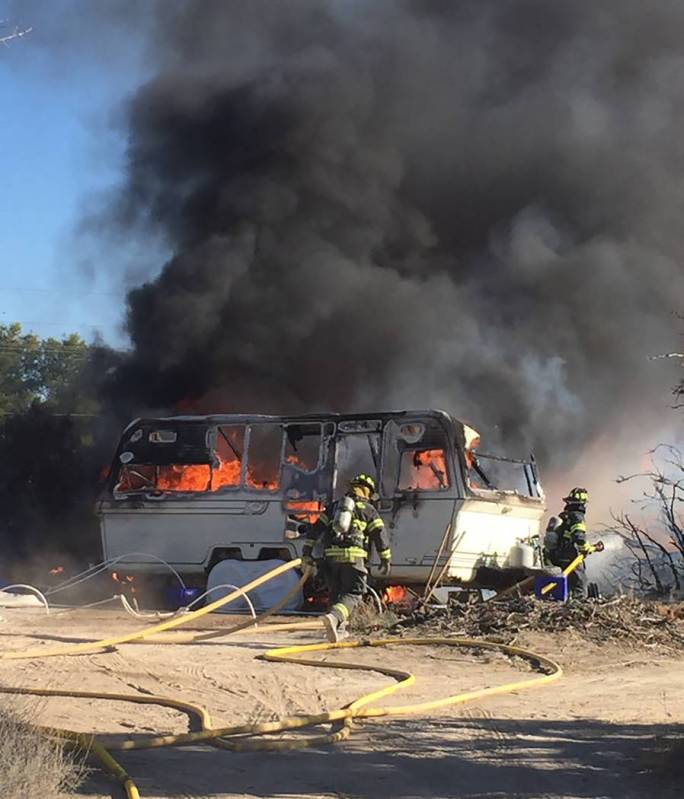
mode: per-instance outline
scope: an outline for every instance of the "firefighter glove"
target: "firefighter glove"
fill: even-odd
[[[391,563],[389,559],[382,559],[380,566],[380,574],[384,576],[389,576],[391,569]]]

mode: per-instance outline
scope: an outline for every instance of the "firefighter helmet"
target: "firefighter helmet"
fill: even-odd
[[[353,479],[350,484],[352,487],[356,486],[366,488],[372,497],[376,492],[376,484],[374,479],[370,475],[364,474],[358,474]]]
[[[580,504],[585,505],[588,500],[588,493],[585,488],[575,487],[569,492],[568,496],[564,497],[563,500],[566,504]]]

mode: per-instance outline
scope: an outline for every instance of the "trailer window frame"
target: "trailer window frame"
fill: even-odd
[[[456,448],[446,428],[439,420],[429,417],[416,417],[405,419],[389,419],[384,426],[381,439],[381,458],[379,488],[380,496],[387,500],[402,496],[418,494],[427,496],[442,497],[456,490],[460,492],[457,473],[454,464],[456,456]],[[440,450],[443,454],[446,486],[425,488],[420,486],[401,488],[402,466],[405,454]],[[400,440],[406,444],[402,449],[397,444]],[[394,441],[395,452],[389,451]],[[388,474],[388,467],[393,473]]]
[[[270,421],[262,422],[248,422],[246,426],[245,449],[243,457],[242,486],[243,490],[260,494],[278,495],[282,488],[283,463],[285,444],[285,434],[283,422],[274,422]],[[253,435],[256,430],[262,430],[267,427],[279,430],[280,442],[275,461],[277,468],[275,475],[275,484],[273,488],[268,487],[268,481],[263,481],[262,486],[250,481],[250,458],[252,451]]]

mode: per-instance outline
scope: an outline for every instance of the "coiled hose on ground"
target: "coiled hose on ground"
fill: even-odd
[[[200,705],[161,696],[59,690],[0,687],[0,692],[15,694],[88,698],[158,705],[182,711],[199,723],[199,731],[172,735],[155,736],[105,745],[95,736],[64,729],[50,729],[51,734],[90,751],[105,769],[119,781],[129,799],[138,799],[140,794],[132,778],[110,752],[117,750],[147,749],[204,742],[233,751],[283,751],[336,742],[348,737],[355,719],[388,717],[424,713],[494,695],[545,685],[562,677],[562,668],[551,659],[519,647],[472,639],[440,638],[385,639],[307,644],[269,650],[259,657],[273,663],[295,663],[312,667],[370,671],[392,678],[394,683],[362,696],[343,708],[322,713],[294,716],[271,722],[213,728],[209,712]],[[525,659],[536,669],[544,672],[532,678],[412,704],[387,708],[372,704],[416,682],[416,677],[407,671],[357,662],[316,660],[308,655],[321,652],[406,645],[421,646],[447,646],[495,650]],[[297,585],[276,605],[255,619],[249,619],[230,628],[185,636],[161,637],[160,633],[189,623],[233,601],[247,592],[291,569],[301,566],[301,561],[295,560],[279,566],[235,591],[199,609],[135,632],[100,640],[50,648],[40,648],[0,653],[0,660],[28,659],[97,652],[125,643],[142,642],[152,639],[154,643],[179,643],[198,642],[236,633],[278,612],[307,578],[306,571]],[[307,729],[333,724],[333,731],[302,738],[274,741],[265,736],[288,731]],[[320,628],[320,624],[308,621],[268,626],[281,631]]]

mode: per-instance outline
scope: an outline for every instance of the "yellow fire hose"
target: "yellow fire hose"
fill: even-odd
[[[278,721],[213,728],[208,710],[196,704],[159,696],[25,688],[0,688],[3,693],[100,699],[159,705],[182,711],[199,723],[199,731],[173,735],[151,736],[135,740],[105,744],[95,736],[63,729],[50,729],[54,737],[64,738],[91,752],[105,769],[119,781],[129,799],[139,799],[140,794],[132,778],[111,754],[112,750],[147,749],[204,742],[234,751],[284,751],[339,741],[349,736],[354,719],[410,715],[464,703],[489,696],[545,685],[560,678],[563,669],[553,660],[519,647],[465,638],[409,638],[310,644],[272,649],[260,656],[270,662],[285,662],[314,667],[372,671],[394,679],[394,683],[360,697],[341,709],[314,714],[289,717]],[[546,672],[536,677],[487,688],[454,694],[438,699],[396,707],[375,707],[370,704],[416,682],[415,677],[406,671],[356,662],[324,661],[300,656],[320,652],[405,645],[420,646],[447,646],[494,650],[524,659]],[[169,629],[184,625],[242,596],[242,591],[249,591],[287,571],[300,565],[297,559],[282,565],[226,596],[198,610],[138,631],[101,640],[45,649],[34,649],[0,654],[0,659],[37,658],[101,651],[120,644],[145,640]],[[308,737],[273,741],[261,736],[330,724],[335,725],[332,732]],[[230,629],[198,634],[188,640],[199,641],[244,629],[248,624],[240,624]],[[278,630],[311,628],[311,622],[267,626]],[[272,607],[258,618],[248,620],[249,626],[278,611]]]
[[[562,576],[566,577],[570,574],[584,561],[585,557],[583,554],[578,554],[576,558],[562,571]],[[540,594],[545,595],[553,590],[557,586],[557,582],[552,582],[543,587]]]
[[[92,642],[87,642],[46,649],[38,648],[20,651],[0,652],[0,660],[39,658],[67,655],[90,653],[127,643],[143,640],[157,634],[186,624],[212,612],[276,577],[300,565],[302,560],[297,559],[283,564],[227,595],[203,607],[189,613],[134,632]],[[250,625],[259,621],[276,611],[271,609],[259,617],[249,620]],[[305,582],[305,575],[302,575],[301,583]],[[214,637],[214,631],[206,637]]]

